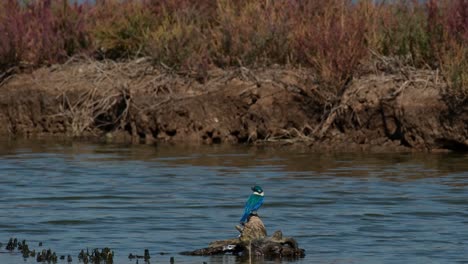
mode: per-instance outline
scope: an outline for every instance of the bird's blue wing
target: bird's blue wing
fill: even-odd
[[[261,207],[264,201],[264,197],[262,196],[256,195],[252,195],[254,196],[253,201],[249,203],[249,207],[251,212],[256,211]]]
[[[251,194],[248,199],[245,205],[244,213],[240,221],[241,222],[245,222],[248,217],[252,212],[257,210],[260,208],[264,201],[264,197],[259,195]]]

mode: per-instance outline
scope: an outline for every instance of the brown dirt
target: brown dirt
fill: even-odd
[[[181,73],[162,67],[155,67],[145,58],[125,63],[72,60],[64,65],[42,68],[32,72],[13,75],[0,84],[0,135],[22,137],[61,136],[98,138],[115,141],[130,141],[136,143],[174,142],[187,143],[247,143],[304,144],[316,150],[353,151],[357,150],[388,151],[412,151],[468,150],[468,105],[453,107],[450,100],[446,99],[446,85],[437,72],[411,69],[399,72],[372,71],[351,81],[341,98],[333,105],[328,105],[326,90],[318,86],[309,69],[289,69],[277,67],[251,70],[244,68]]]

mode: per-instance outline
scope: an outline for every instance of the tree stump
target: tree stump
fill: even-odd
[[[272,236],[268,238],[266,229],[261,219],[256,215],[251,215],[244,227],[236,226],[236,228],[240,233],[239,237],[230,239],[215,241],[211,242],[208,247],[187,252],[182,252],[183,255],[203,256],[225,254],[232,254],[242,256],[263,256],[269,258],[297,258],[305,256],[305,250],[300,248],[299,247],[295,239],[283,236],[281,231],[274,232]]]
[[[257,216],[252,215],[244,226],[243,228],[239,226],[236,226],[236,229],[241,233],[238,239],[242,242],[248,242],[252,240],[261,239],[262,239],[268,236],[267,235],[266,229],[263,223],[259,217]]]

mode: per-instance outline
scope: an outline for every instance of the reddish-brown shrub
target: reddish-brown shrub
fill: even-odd
[[[33,1],[25,5],[21,5],[15,0],[6,0],[1,7],[5,11],[0,19],[0,35],[2,36],[0,50],[0,62],[3,67],[21,64],[34,66],[46,63],[51,63],[62,62],[70,56],[85,50],[89,47],[89,37],[86,29],[84,25],[84,11],[85,5],[70,5],[65,1],[60,4],[56,1],[46,0],[41,0]]]
[[[330,1],[297,1],[298,10],[303,11],[297,15],[293,30],[294,34],[293,38],[294,52],[299,63],[309,65],[315,68],[321,81],[335,90],[334,94],[339,93],[342,85],[353,76],[360,62],[368,53],[366,43],[366,22],[365,17],[361,16],[358,7],[350,1],[346,0],[332,0]]]
[[[438,61],[443,74],[447,81],[451,89],[452,97],[455,105],[461,102],[465,104],[468,100],[468,1],[462,0],[458,0],[448,1],[448,0],[438,4],[430,3],[437,8],[437,26],[440,32],[437,37],[437,41],[434,45],[437,49]],[[434,36],[432,39],[436,40]]]
[[[7,1],[0,3],[0,68],[4,68],[9,67],[14,65],[20,61],[22,52],[25,48],[22,39],[25,33],[25,29],[22,23],[21,14],[19,5],[18,1],[12,0],[7,0]]]

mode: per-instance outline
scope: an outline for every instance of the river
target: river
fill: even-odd
[[[238,233],[234,228],[242,213],[242,207],[253,185],[261,185],[265,192],[265,203],[259,211],[269,233],[279,230],[286,236],[294,237],[306,253],[305,258],[297,260],[270,261],[254,258],[254,263],[468,263],[468,155],[415,153],[397,154],[380,153],[368,154],[330,154],[310,153],[303,149],[236,146],[144,146],[42,141],[1,141],[0,149],[0,240],[3,244],[0,251],[0,263],[37,263],[33,258],[24,260],[19,253],[10,253],[4,248],[10,237],[26,240],[31,249],[51,248],[59,255],[71,255],[74,263],[78,263],[77,255],[81,249],[109,247],[115,252],[115,263],[137,263],[128,259],[129,253],[143,255],[145,249],[149,249],[152,263],[169,263],[170,257],[174,257],[176,263],[247,263],[234,256],[208,257],[181,256],[177,253],[205,247],[210,241],[235,237]]]

